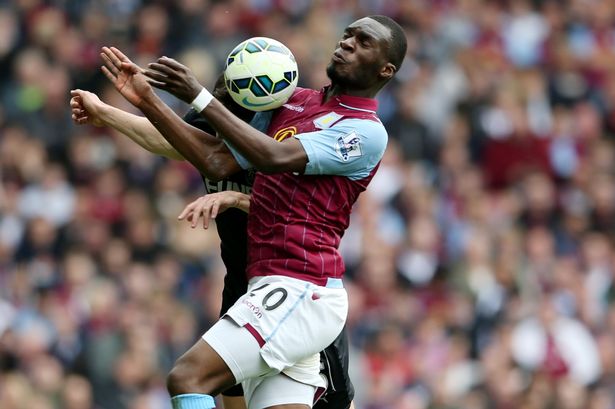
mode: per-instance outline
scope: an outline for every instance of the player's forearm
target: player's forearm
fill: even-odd
[[[252,163],[257,170],[264,172],[271,172],[290,171],[303,172],[307,161],[307,157],[304,150],[287,143],[280,143],[254,128],[234,115],[218,101],[214,99],[201,113],[216,130],[226,139],[244,156]]]
[[[106,105],[101,108],[98,116],[103,123],[108,126],[127,136],[133,141],[145,149],[153,153],[177,160],[184,160],[183,156],[166,140],[147,118],[141,117],[124,111],[109,105]]]
[[[205,176],[213,180],[217,180],[227,177],[240,170],[240,167],[222,140],[188,124],[178,116],[154,94],[143,100],[139,107],[152,124],[173,147]]]

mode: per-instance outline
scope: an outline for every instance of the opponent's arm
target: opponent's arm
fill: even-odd
[[[195,228],[198,222],[199,218],[203,217],[203,228],[208,229],[210,219],[215,219],[217,215],[225,211],[230,208],[237,208],[247,213],[249,212],[250,200],[250,195],[233,191],[224,191],[205,195],[199,198],[186,206],[182,212],[178,217],[179,220],[186,220],[191,223],[191,227]]]
[[[277,172],[290,171],[303,172],[308,161],[308,157],[300,142],[292,137],[281,143],[276,141],[242,121],[227,109],[222,103],[214,99],[201,113],[219,133],[224,138],[231,142],[234,147],[253,164],[255,168],[263,172]],[[149,64],[149,68],[143,72],[149,79],[151,84],[172,94],[189,103],[195,98],[203,87],[195,80],[194,76],[188,68],[172,59],[163,56],[155,63]]]
[[[220,180],[242,170],[229,149],[222,140],[188,124],[178,116],[152,92],[151,97],[141,103],[138,107],[160,132],[166,140],[192,164],[207,177],[213,180]]]
[[[180,160],[184,160],[184,158],[160,133],[151,123],[147,118],[142,117],[129,113],[107,104],[101,101],[98,96],[90,92],[81,90],[72,90],[70,104],[72,111],[72,118],[75,123],[80,125],[87,124],[91,124],[95,126],[108,126],[127,136],[137,144],[150,152],[173,159]]]
[[[151,123],[176,151],[198,169],[202,174],[213,180],[220,180],[242,170],[228,148],[222,140],[188,124],[182,119],[157,97],[141,72],[140,68],[131,62],[120,52],[116,50],[125,60],[120,60],[116,54],[105,46],[101,55],[106,64],[102,67],[104,73],[117,89],[127,100],[140,109]]]

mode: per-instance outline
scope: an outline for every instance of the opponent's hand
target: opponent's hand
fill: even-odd
[[[188,204],[178,217],[179,220],[186,220],[191,223],[191,227],[195,228],[200,218],[203,217],[203,228],[208,229],[210,219],[215,219],[217,215],[232,207],[237,206],[239,199],[238,192],[230,191],[224,191],[205,195]]]
[[[101,118],[101,110],[107,105],[99,99],[97,95],[90,92],[78,89],[71,90],[71,97],[70,104],[72,115],[72,120],[79,125],[90,124],[96,126],[104,126],[104,123]]]
[[[117,48],[113,47],[103,47],[101,54],[104,64],[101,68],[106,77],[110,80],[118,91],[130,102],[137,107],[145,97],[153,93],[153,89],[146,79],[141,68],[135,64]]]
[[[154,86],[170,93],[186,103],[191,103],[199,93],[203,87],[198,81],[192,71],[184,65],[171,58],[165,57],[161,57],[154,63],[148,64],[148,69],[144,70],[144,75],[148,77],[148,82]]]

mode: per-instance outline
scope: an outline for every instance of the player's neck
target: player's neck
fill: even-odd
[[[327,90],[324,98],[325,102],[329,101],[333,97],[341,95],[345,95],[357,97],[371,98],[375,98],[375,97],[379,89],[353,89],[336,84],[331,84]]]

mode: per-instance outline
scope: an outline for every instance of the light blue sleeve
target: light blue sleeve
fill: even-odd
[[[263,111],[261,112],[256,112],[253,118],[249,124],[254,128],[264,133],[266,133],[270,123],[274,111]],[[254,167],[230,142],[225,139],[224,142],[227,146],[236,160],[242,169],[249,169]]]
[[[345,176],[353,180],[363,179],[368,176],[381,159],[385,150],[388,138],[386,130],[381,123],[370,120],[352,118],[343,120],[329,128],[313,132],[300,134],[295,136],[302,144],[308,157],[308,161],[304,174],[311,175],[321,174]]]

